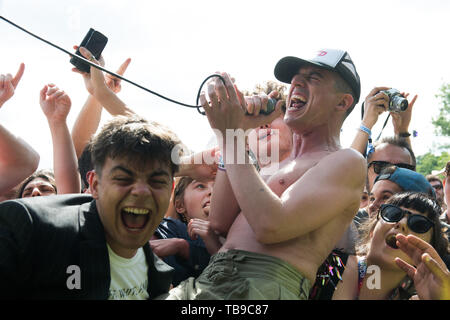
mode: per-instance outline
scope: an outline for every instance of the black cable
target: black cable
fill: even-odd
[[[191,105],[187,104],[171,99],[153,91],[142,86],[117,74],[106,69],[96,64],[95,64],[81,56],[72,53],[54,44],[49,41],[42,38],[19,26],[11,21],[7,19],[0,15],[0,18],[19,29],[32,36],[44,42],[53,47],[58,49],[71,56],[81,60],[89,65],[105,72],[113,76],[129,83],[139,88],[157,96],[166,100],[183,106],[192,108],[196,108],[200,114],[205,115],[205,113],[199,109],[203,106],[198,105],[201,92],[201,90],[206,81],[213,77],[217,77],[221,79],[225,83],[224,77],[216,74],[208,76],[202,83],[198,91],[197,97],[196,101],[197,105]]]

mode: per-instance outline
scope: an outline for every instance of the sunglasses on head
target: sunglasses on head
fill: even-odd
[[[427,217],[420,214],[415,214],[407,210],[404,210],[396,206],[389,204],[382,204],[378,213],[384,221],[391,223],[399,222],[403,218],[405,214],[408,214],[407,223],[410,230],[416,233],[426,233],[430,228],[434,226],[434,222]]]
[[[378,174],[385,168],[393,165],[398,167],[415,171],[415,166],[413,165],[408,164],[404,163],[396,163],[396,164],[385,161],[373,161],[368,164],[368,167],[369,169],[372,165],[375,173]]]

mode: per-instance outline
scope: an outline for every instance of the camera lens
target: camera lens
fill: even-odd
[[[407,99],[399,95],[396,95],[391,98],[390,106],[389,107],[390,111],[397,112],[401,112],[406,110],[408,106],[408,102]]]
[[[401,111],[405,111],[407,109],[408,105],[408,102],[404,97],[401,102],[400,101],[399,106]]]

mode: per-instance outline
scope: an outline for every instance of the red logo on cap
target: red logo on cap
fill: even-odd
[[[324,56],[328,53],[325,51],[319,51],[318,54],[318,56]]]

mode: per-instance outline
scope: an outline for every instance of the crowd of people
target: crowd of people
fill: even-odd
[[[326,48],[308,60],[290,56],[279,60],[274,70],[277,81],[258,85],[253,92],[239,90],[229,73],[217,73],[200,96],[201,105],[217,138],[217,146],[194,154],[168,126],[137,115],[117,94],[121,91],[121,80],[91,66],[89,74],[73,68],[83,78],[88,97],[71,130],[66,125],[71,103],[70,97],[55,84],[45,84],[40,93],[40,103],[51,133],[53,149],[53,169],[38,170],[39,154],[33,148],[0,125],[0,289],[1,299],[84,299],[231,300],[347,300],[450,299],[450,255],[449,246],[450,160],[439,175],[424,176],[416,171],[416,159],[410,137],[409,127],[417,95],[408,101],[409,93],[399,95],[409,103],[405,111],[392,110],[388,87],[374,87],[365,98],[361,123],[349,148],[341,147],[340,133],[346,119],[360,100],[361,92],[360,78],[348,51]],[[0,75],[0,108],[13,96],[26,67],[21,64],[16,75]],[[373,141],[371,130],[381,114],[391,112],[394,133],[378,141]],[[87,49],[79,47],[81,54],[94,64],[104,65],[103,56],[98,61]],[[99,129],[103,108],[114,117]],[[130,62],[128,58],[116,73],[123,76]],[[277,102],[274,111],[267,113],[269,98]]]

